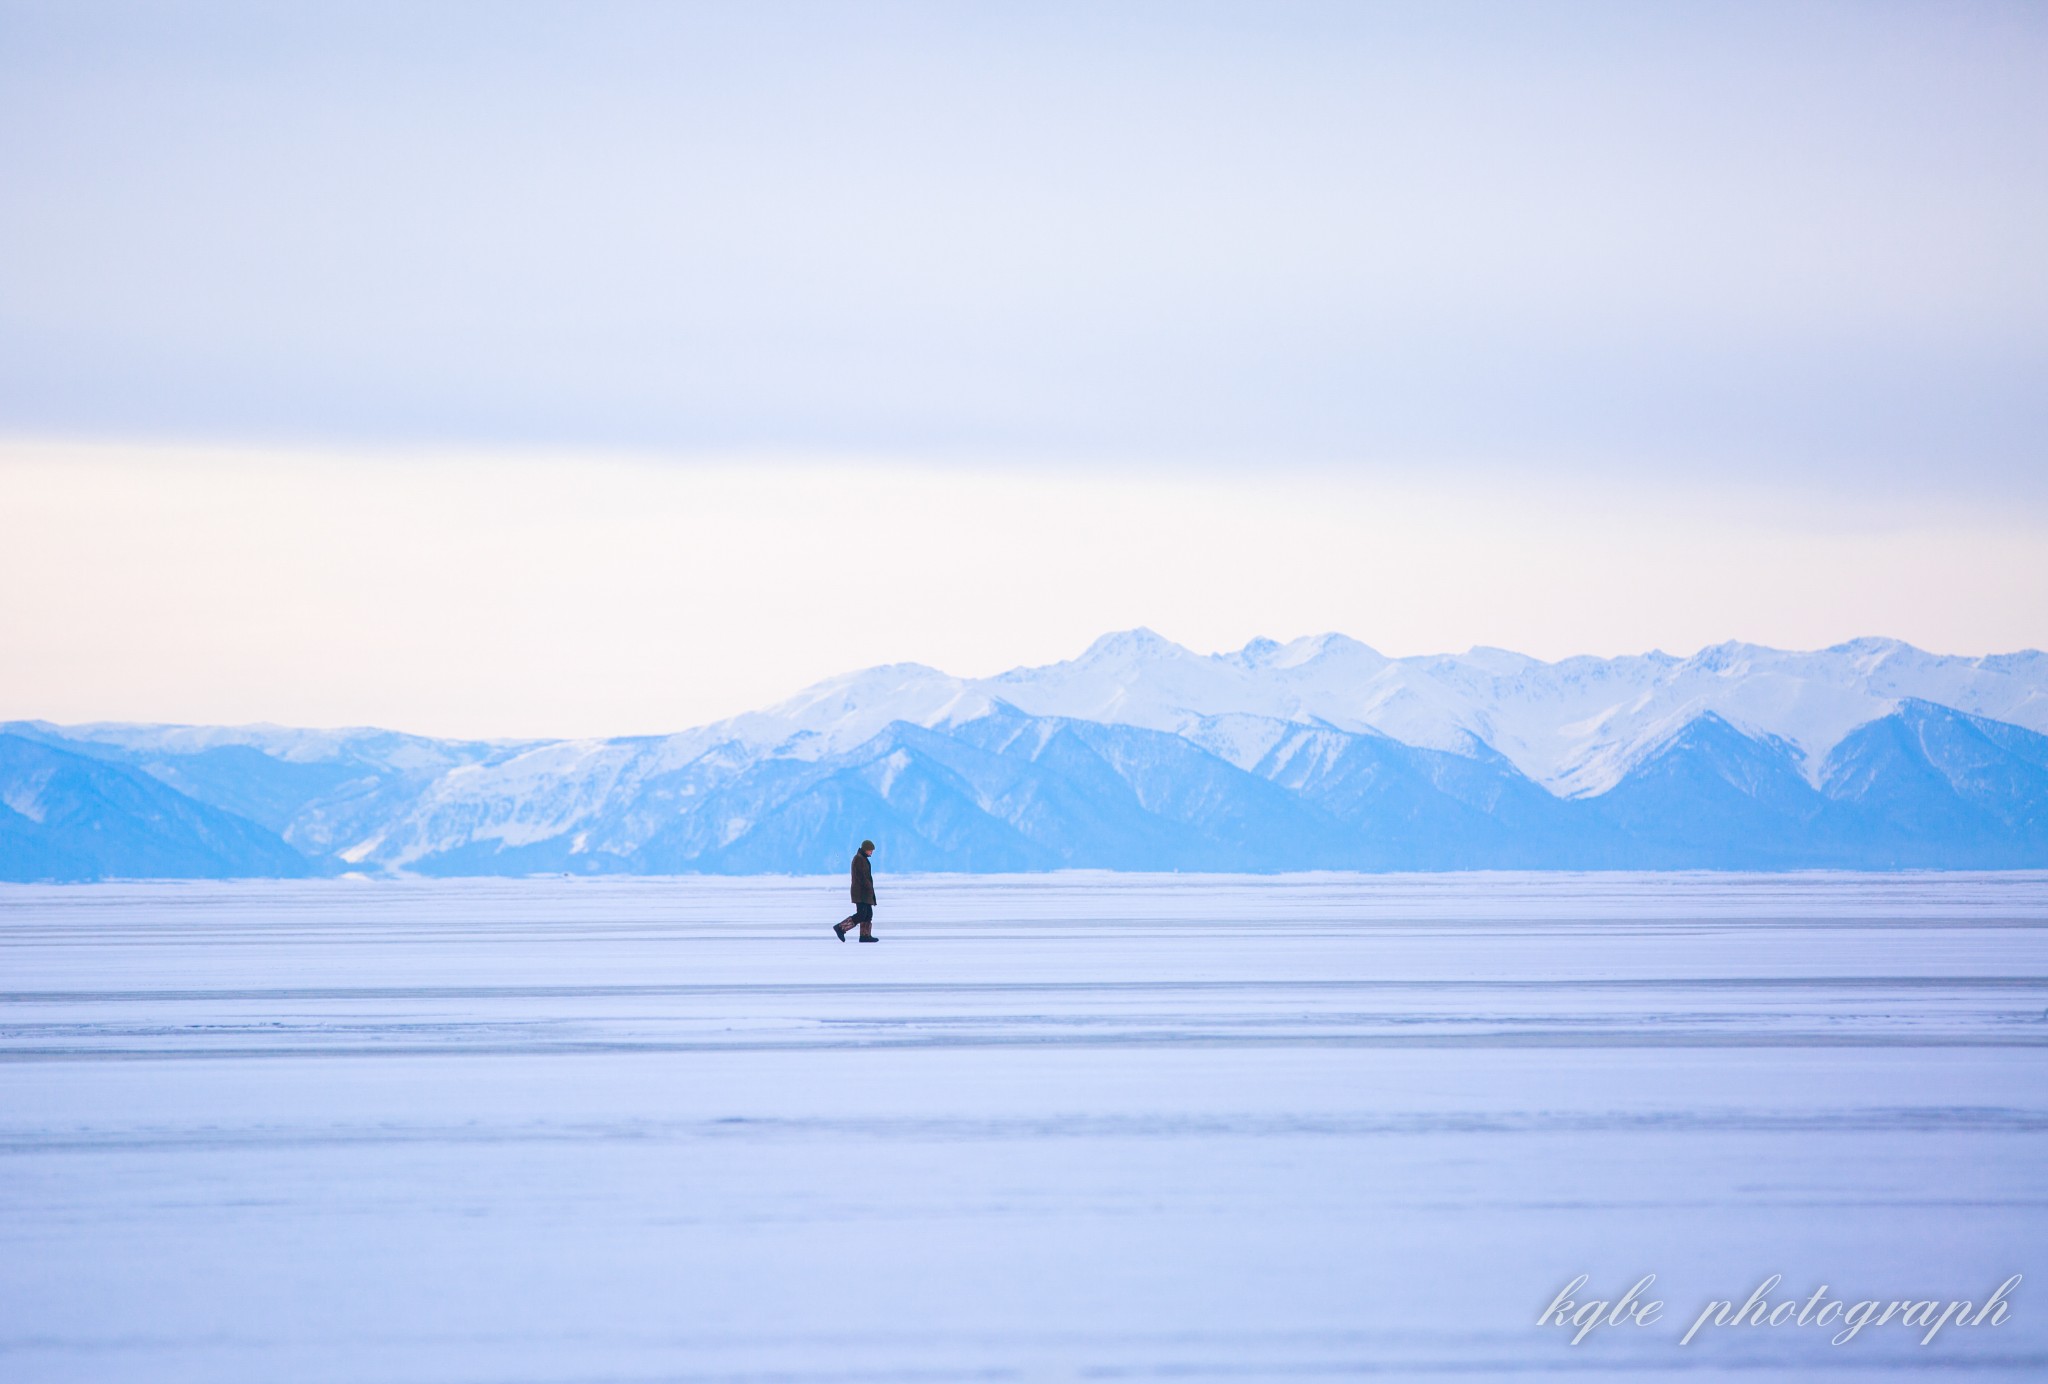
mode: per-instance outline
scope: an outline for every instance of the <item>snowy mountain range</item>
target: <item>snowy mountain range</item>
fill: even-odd
[[[1103,637],[1074,660],[972,680],[905,663],[832,678],[777,706],[671,736],[513,743],[436,740],[387,732],[17,722],[0,726],[0,879],[319,873],[802,872],[842,868],[853,843],[872,836],[897,870],[1194,869],[2005,867],[2048,865],[2048,655],[2034,651],[1972,659],[1929,654],[1897,641],[1869,638],[1805,654],[1730,642],[1681,658],[1661,653],[1549,663],[1499,649],[1396,660],[1334,633],[1201,656],[1142,628]]]

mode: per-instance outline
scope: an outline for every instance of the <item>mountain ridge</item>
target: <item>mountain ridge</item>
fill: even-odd
[[[831,677],[769,707],[670,735],[562,740],[441,740],[376,729],[9,723],[0,732],[129,772],[289,846],[308,870],[433,873],[831,869],[850,836],[895,834],[898,868],[1609,868],[2048,864],[2048,656],[2032,649],[1974,659],[1930,654],[1895,639],[1860,639],[1803,654],[1729,640],[1684,658],[1666,653],[1544,661],[1499,649],[1395,659],[1337,633],[1201,655],[1143,628],[1104,635],[1074,659],[970,680],[906,662]],[[0,842],[0,877],[29,877],[32,854]]]

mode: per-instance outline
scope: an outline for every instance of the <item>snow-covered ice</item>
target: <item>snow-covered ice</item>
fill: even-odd
[[[498,880],[0,887],[0,1376],[12,1381],[874,1380],[1209,1377],[1562,1378],[2042,1378],[2048,1356],[2048,875],[1211,877],[1065,875],[882,880],[881,946],[835,945],[825,927],[847,911],[841,879]],[[1814,1327],[1712,1328],[1677,1344],[1698,1309],[1784,1274],[1773,1298],[1977,1299],[2024,1273],[2003,1326],[1945,1330],[1930,1347],[1894,1322],[1836,1348]],[[1654,1272],[1663,1321],[1601,1330],[1578,1348],[1536,1315],[1578,1273],[1607,1296]]]

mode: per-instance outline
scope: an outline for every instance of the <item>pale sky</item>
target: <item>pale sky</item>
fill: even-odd
[[[1496,644],[1544,657],[1698,647],[1730,637],[1800,649],[1881,633],[1953,653],[2042,644],[2045,534],[2038,515],[1764,493],[1756,486],[1621,492],[1588,483],[1397,481],[1325,470],[1203,472],[1172,481],[1122,466],[924,466],[842,458],[665,459],[248,450],[0,443],[10,542],[0,548],[0,677],[11,717],[380,725],[445,735],[538,736],[668,732],[768,703],[822,677],[879,663],[918,660],[967,676],[1073,656],[1101,632],[1145,624],[1202,652],[1338,629],[1396,655]]]
[[[0,0],[0,716],[374,724],[473,735],[662,732],[763,703],[832,672],[908,658],[971,674],[1071,655],[1102,631],[1143,623],[1201,650],[1336,628],[1396,654],[1497,644],[1548,657],[1745,639],[1802,648],[1873,633],[1967,654],[2048,642],[2048,14],[2029,5],[23,5]]]

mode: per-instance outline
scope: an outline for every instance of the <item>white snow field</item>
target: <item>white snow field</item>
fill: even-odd
[[[351,881],[0,887],[0,1380],[29,1381],[864,1381],[1094,1379],[2043,1379],[2048,1357],[2048,876],[1062,876],[881,879],[880,946],[836,945],[825,928],[847,911],[841,879]],[[1872,1326],[1836,1347],[1840,1323],[1688,1327],[1711,1300],[1741,1302],[1775,1273],[1766,1302],[1972,1300],[2020,1273],[1999,1325]],[[1653,1272],[1659,1319],[1589,1335],[1535,1321],[1573,1277],[1606,1300]]]

